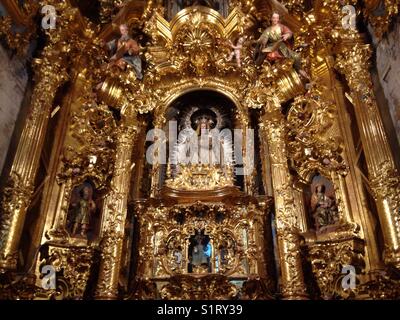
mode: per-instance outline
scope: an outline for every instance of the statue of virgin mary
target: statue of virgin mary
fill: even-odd
[[[192,114],[191,119],[191,125],[186,127],[179,133],[173,160],[177,165],[198,164],[212,166],[223,166],[232,163],[232,138],[230,132],[228,132],[223,130],[220,132],[217,126],[217,122],[215,113],[209,109],[199,109]]]

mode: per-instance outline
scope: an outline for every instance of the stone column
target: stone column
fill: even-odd
[[[343,54],[339,55],[336,62],[336,68],[345,75],[350,88],[361,138],[365,154],[369,174],[370,186],[373,191],[377,206],[385,243],[384,262],[400,268],[400,196],[399,192],[400,188],[400,177],[395,165],[388,140],[374,95],[372,83],[368,69],[370,56],[370,49],[368,45],[357,43],[344,49]]]
[[[0,269],[6,269],[11,270],[15,269],[17,265],[18,251],[20,239],[24,224],[26,212],[29,207],[34,188],[34,184],[44,142],[54,98],[58,88],[65,82],[68,77],[61,56],[51,56],[49,47],[46,49],[42,59],[35,59],[35,81],[36,83],[32,97],[30,111],[20,138],[11,169],[9,180],[5,188],[1,202],[0,209],[1,213],[0,228]]]
[[[101,260],[99,270],[99,275],[96,292],[96,299],[116,299],[118,296],[118,282],[121,268],[122,250],[124,238],[125,223],[127,215],[127,206],[129,194],[132,164],[132,153],[136,137],[138,132],[138,128],[136,114],[126,119],[125,124],[119,128],[119,136],[113,177],[111,183],[110,191],[105,200],[102,213],[103,221],[102,225],[101,256]]]
[[[295,191],[292,184],[287,161],[287,155],[285,139],[285,125],[283,116],[280,112],[279,103],[277,100],[273,111],[265,113],[259,126],[267,138],[271,162],[271,166],[274,194],[278,247],[280,255],[282,295],[284,299],[306,299],[307,295],[302,266],[299,230],[297,227],[297,218],[301,216],[301,211],[294,200],[294,195]]]

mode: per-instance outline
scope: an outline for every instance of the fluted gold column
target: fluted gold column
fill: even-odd
[[[400,217],[399,213],[400,207],[400,177],[395,165],[388,140],[373,92],[373,88],[371,78],[368,70],[370,55],[370,49],[368,45],[357,43],[357,44],[345,49],[342,55],[339,55],[336,62],[336,67],[345,75],[350,88],[361,138],[365,154],[369,174],[370,186],[373,191],[377,206],[385,243],[384,259],[385,263],[393,265],[400,269]]]
[[[301,210],[295,202],[293,195],[295,191],[292,184],[287,161],[287,156],[285,138],[285,125],[284,120],[279,108],[279,102],[276,102],[273,112],[267,112],[263,117],[260,127],[267,139],[271,161],[271,167],[273,183],[278,244],[280,254],[282,295],[284,299],[305,299],[307,296],[302,266],[299,230],[297,227],[297,217],[301,217]]]
[[[29,206],[34,189],[34,184],[37,171],[46,134],[47,126],[56,92],[59,87],[68,77],[66,70],[59,56],[52,56],[50,52],[50,47],[46,49],[42,59],[35,59],[35,80],[36,84],[31,99],[31,104],[30,111],[20,138],[10,173],[9,181],[5,189],[1,205],[1,210],[2,214],[0,224],[0,269],[7,269],[11,270],[16,268],[18,255],[18,249],[25,218],[26,212]]]
[[[138,131],[138,125],[136,115],[133,115],[125,120],[125,124],[119,128],[119,134],[114,172],[111,184],[110,192],[104,202],[102,215],[103,219],[101,238],[101,259],[96,294],[96,299],[116,299],[118,294],[118,283],[121,266],[122,251],[124,236],[125,222],[127,214],[127,205],[129,193],[132,164],[132,152]]]

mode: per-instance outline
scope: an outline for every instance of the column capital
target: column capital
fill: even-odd
[[[372,84],[369,71],[370,66],[370,62],[372,51],[369,44],[356,43],[355,45],[347,46],[347,45],[343,47],[342,53],[338,54],[335,63],[335,68],[345,76],[348,83],[351,89],[359,93],[363,93],[368,92],[372,89]]]

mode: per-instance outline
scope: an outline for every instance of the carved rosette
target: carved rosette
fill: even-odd
[[[293,165],[303,181],[307,181],[311,172],[318,171],[329,177],[332,171],[345,175],[347,172],[347,166],[344,161],[342,155],[342,139],[338,133],[339,131],[337,123],[336,107],[333,102],[326,100],[323,96],[322,88],[313,87],[306,95],[296,97],[290,108],[288,115],[288,125],[289,129],[288,138],[289,141],[288,148],[289,153],[294,162]]]

